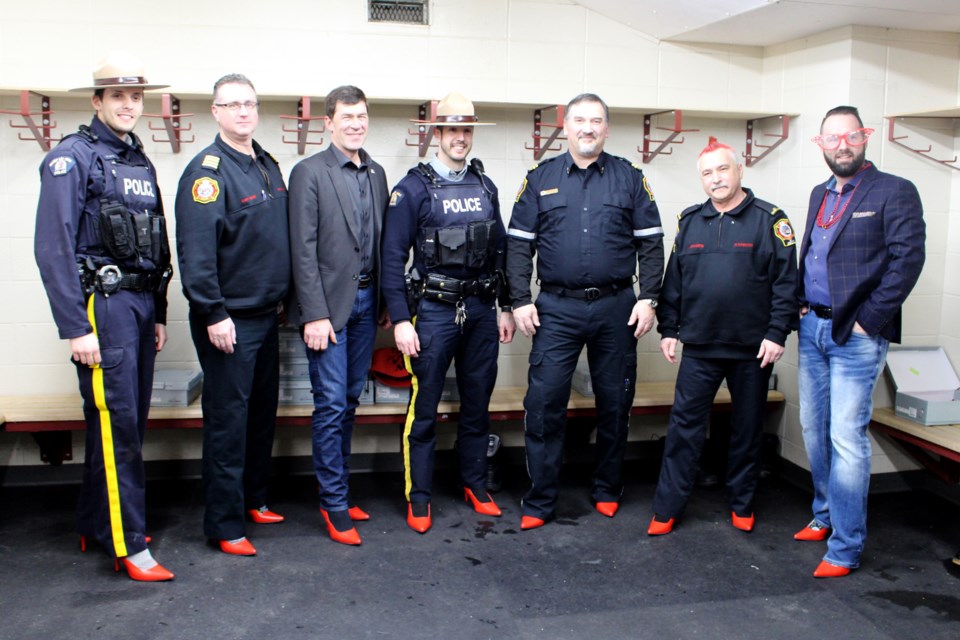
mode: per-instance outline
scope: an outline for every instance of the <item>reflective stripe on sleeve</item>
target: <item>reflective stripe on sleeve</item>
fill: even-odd
[[[664,235],[663,226],[661,226],[642,229],[633,229],[633,237],[638,238],[654,236],[659,235]]]
[[[537,234],[530,232],[528,232],[513,228],[509,228],[508,231],[508,235],[519,239],[531,241],[536,240]]]

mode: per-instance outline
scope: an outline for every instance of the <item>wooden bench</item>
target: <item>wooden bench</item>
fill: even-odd
[[[884,434],[897,441],[900,446],[923,466],[945,482],[952,484],[960,483],[960,424],[935,426],[928,426],[897,416],[892,408],[878,408],[873,411],[870,427],[876,432]]]
[[[56,464],[72,459],[72,439],[69,432],[85,429],[81,400],[77,394],[34,396],[0,396],[0,429],[12,433],[30,432],[40,445],[42,461]],[[637,384],[632,415],[663,415],[670,412],[674,396],[675,382],[642,382]],[[203,426],[200,398],[187,406],[173,407],[151,407],[148,425],[149,429],[195,429]],[[523,420],[523,403],[526,387],[499,387],[494,390],[489,407],[492,421]],[[406,417],[406,404],[360,405],[357,411],[356,424],[404,424]],[[277,426],[310,426],[313,406],[308,405],[281,405],[278,412]],[[572,391],[567,410],[568,417],[575,418],[595,415],[594,399]],[[438,422],[456,421],[459,411],[459,402],[441,402],[438,408]],[[731,400],[728,389],[722,387],[715,398],[713,410],[718,413],[729,412]],[[767,411],[783,406],[784,394],[773,390],[768,393]]]

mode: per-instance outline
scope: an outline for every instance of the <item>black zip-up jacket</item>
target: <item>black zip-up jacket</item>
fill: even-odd
[[[202,151],[188,165],[180,179],[175,206],[177,240],[182,284],[192,312],[199,314],[209,326],[238,313],[247,315],[273,310],[289,291],[291,272],[287,210],[287,190],[276,160],[254,141],[253,147],[256,158],[236,151],[223,142],[218,134],[214,143]]]
[[[690,207],[680,214],[675,242],[666,270],[657,308],[658,330],[664,338],[677,338],[684,343],[684,352],[698,357],[754,358],[764,338],[783,346],[790,331],[798,329],[796,240],[788,218],[779,208],[755,197],[750,189],[743,189],[748,196],[735,210],[719,214],[710,201]]]

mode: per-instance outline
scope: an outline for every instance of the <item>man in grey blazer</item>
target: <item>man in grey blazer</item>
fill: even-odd
[[[320,488],[321,512],[332,540],[357,546],[362,541],[352,521],[370,518],[351,501],[348,490],[349,458],[355,411],[367,377],[379,317],[379,247],[383,216],[389,200],[384,170],[362,148],[369,127],[365,93],[352,85],[332,89],[325,102],[325,126],[331,133],[331,145],[325,150],[298,163],[291,171],[289,185],[289,219],[291,254],[297,309],[307,355],[314,398],[312,421],[313,461]]]

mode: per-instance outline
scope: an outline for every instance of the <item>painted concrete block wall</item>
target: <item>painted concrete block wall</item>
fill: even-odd
[[[638,161],[644,109],[757,110],[795,114],[789,140],[746,174],[745,185],[786,210],[797,229],[803,228],[810,188],[828,175],[819,150],[810,142],[826,109],[844,101],[861,106],[868,126],[877,128],[868,156],[883,168],[914,180],[922,190],[929,226],[928,267],[906,309],[906,342],[916,344],[942,342],[960,364],[959,291],[955,283],[960,223],[950,224],[950,207],[960,200],[960,185],[953,173],[883,141],[883,114],[940,107],[958,102],[959,36],[850,27],[770,48],[659,42],[566,0],[433,0],[430,27],[367,24],[365,1],[292,0],[279,9],[254,2],[235,2],[230,13],[210,3],[191,3],[188,10],[162,12],[137,4],[110,25],[156,45],[141,51],[151,81],[172,83],[170,91],[187,96],[183,111],[191,113],[197,142],[175,156],[165,144],[150,142],[145,119],[138,128],[159,171],[161,190],[171,214],[178,176],[188,161],[216,132],[204,95],[221,74],[238,69],[252,77],[264,99],[258,140],[276,155],[286,176],[300,157],[282,139],[280,114],[294,114],[297,95],[321,96],[338,83],[359,84],[371,97],[372,127],[366,148],[384,165],[393,184],[418,160],[406,133],[417,103],[460,89],[480,105],[480,114],[499,123],[478,133],[474,150],[500,188],[503,216],[507,221],[515,192],[533,157],[529,149],[533,106],[563,103],[580,91],[597,91],[614,107],[608,151]],[[17,303],[0,306],[0,395],[74,391],[76,383],[65,345],[57,339],[31,253],[41,150],[0,130],[0,293]],[[0,88],[63,88],[87,83],[92,62],[104,53],[88,32],[104,23],[92,17],[114,6],[100,0],[81,3],[53,0],[43,18],[30,9],[9,7],[0,26]],[[657,197],[670,249],[678,211],[704,198],[695,171],[696,156],[710,134],[743,150],[744,120],[686,116],[684,125],[700,130],[644,168]],[[806,466],[797,413],[795,336],[777,370],[788,404],[778,427],[787,459]],[[186,304],[175,280],[170,295],[170,343],[158,360],[163,367],[196,366],[186,322]],[[500,351],[500,385],[524,386],[529,341],[522,337]],[[657,335],[641,339],[638,356],[640,380],[673,380],[677,371],[659,355]],[[197,455],[195,434],[151,434],[147,454],[151,459]],[[70,132],[91,116],[86,97],[56,97],[58,132]],[[1,434],[0,463],[37,463],[30,439]],[[277,452],[303,454],[308,445],[298,430],[279,430]],[[955,132],[951,120],[920,133],[952,148]],[[646,419],[635,423],[634,437],[647,438],[663,432],[663,421]],[[62,45],[56,49],[34,50],[31,34],[41,30]],[[879,446],[878,470],[903,462]],[[377,437],[358,441],[358,450],[373,451],[384,445]],[[0,95],[0,108],[17,108],[16,95]],[[159,99],[151,98],[146,111],[159,111]]]
[[[876,129],[866,156],[882,169],[914,181],[921,193],[927,230],[927,261],[923,274],[904,308],[904,345],[944,344],[955,360],[960,354],[947,336],[946,283],[949,276],[950,235],[959,223],[951,223],[951,207],[956,208],[954,172],[888,142],[885,115],[948,107],[957,103],[960,42],[956,35],[850,27],[764,50],[764,109],[799,107],[798,150],[784,149],[782,165],[796,176],[795,181],[784,180],[786,201],[797,199],[800,209],[794,223],[802,230],[810,188],[830,176],[819,149],[808,140],[818,133],[822,114],[839,103],[858,106],[866,126]],[[796,347],[791,348],[780,376],[788,402],[781,430],[783,456],[806,467],[796,396]],[[896,126],[920,146],[930,145],[950,151],[955,145],[953,121],[943,120]],[[887,440],[874,440],[873,469],[874,473],[915,467],[901,451]],[[883,377],[875,394],[875,406],[891,406],[893,397],[888,381]],[[793,154],[799,159],[795,166],[788,157]],[[787,102],[791,95],[797,102]]]

